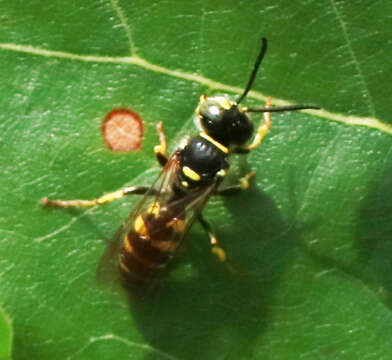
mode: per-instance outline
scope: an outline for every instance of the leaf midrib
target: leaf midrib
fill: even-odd
[[[203,76],[196,73],[190,73],[171,69],[152,63],[145,59],[136,55],[125,57],[116,57],[93,55],[83,55],[66,52],[42,49],[28,45],[23,45],[11,43],[0,43],[0,49],[17,52],[30,54],[38,56],[60,58],[76,61],[99,63],[107,63],[135,65],[150,71],[167,75],[185,80],[196,82],[207,87],[211,90],[219,90],[232,93],[239,94],[243,93],[244,88],[225,84]],[[330,112],[326,110],[312,110],[310,109],[301,111],[316,117],[327,120],[342,123],[349,126],[362,126],[375,129],[387,134],[392,135],[392,126],[387,124],[376,118],[372,117],[361,117]],[[252,90],[248,93],[248,97],[264,102],[266,101],[267,96],[261,92]],[[273,98],[273,105],[282,106],[293,105],[289,101],[279,98]]]

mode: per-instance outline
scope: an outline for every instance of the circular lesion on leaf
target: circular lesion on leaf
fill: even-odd
[[[103,138],[109,149],[115,152],[120,152],[135,151],[140,149],[143,135],[143,125],[142,120],[138,114],[128,109],[114,109],[106,116],[102,123],[101,129]]]

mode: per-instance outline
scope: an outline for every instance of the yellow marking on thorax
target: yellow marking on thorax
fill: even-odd
[[[225,146],[215,140],[207,134],[205,132],[201,132],[200,135],[202,137],[210,142],[218,148],[223,152],[226,154],[230,153],[229,152],[229,149]]]
[[[143,218],[142,215],[140,215],[135,219],[134,224],[134,230],[139,234],[143,236],[147,236],[148,234],[148,232]]]
[[[199,174],[190,168],[186,166],[185,165],[182,169],[182,173],[183,172],[185,176],[194,181],[199,181],[201,177],[200,176]]]
[[[228,110],[232,108],[234,104],[227,99],[223,97],[219,97],[218,99],[219,105],[220,105],[226,110]]]

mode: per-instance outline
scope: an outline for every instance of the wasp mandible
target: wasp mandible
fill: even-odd
[[[263,37],[261,48],[244,92],[235,100],[227,95],[211,96],[202,95],[195,111],[195,123],[200,133],[190,138],[168,158],[167,153],[167,145],[162,123],[158,123],[157,128],[159,143],[154,149],[157,159],[164,169],[152,187],[138,186],[127,187],[92,200],[52,200],[44,197],[41,204],[59,207],[84,207],[104,204],[131,194],[140,194],[144,196],[118,231],[113,241],[118,244],[118,261],[122,274],[127,282],[137,282],[149,279],[164,272],[169,261],[175,254],[186,230],[194,220],[198,221],[207,233],[212,247],[212,252],[223,262],[226,258],[226,252],[221,248],[209,222],[202,216],[202,210],[212,194],[226,195],[249,187],[249,180],[255,173],[249,172],[236,184],[224,188],[220,186],[230,166],[229,157],[232,153],[246,154],[258,147],[271,128],[271,112],[277,112],[319,108],[311,105],[297,105],[277,107],[271,107],[271,99],[267,100],[265,108],[251,108],[241,105],[251,88],[267,48],[267,40]],[[257,128],[252,141],[254,127],[247,113],[263,113],[263,120]]]

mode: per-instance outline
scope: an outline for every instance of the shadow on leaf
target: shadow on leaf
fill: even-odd
[[[392,165],[385,170],[383,177],[376,179],[371,186],[367,196],[361,203],[358,218],[358,223],[356,241],[356,246],[359,252],[359,257],[361,277],[373,290],[387,306],[392,307],[392,262],[390,254],[392,253],[392,223],[391,219],[392,209]]]
[[[235,219],[239,219],[238,224],[227,226],[222,230],[217,229],[219,236],[228,252],[231,271],[227,267],[217,262],[206,247],[201,249],[194,246],[189,246],[186,255],[181,257],[181,263],[151,296],[141,300],[129,295],[129,306],[136,325],[151,347],[162,353],[162,358],[179,358],[183,359],[218,358],[230,349],[231,358],[250,358],[254,350],[253,344],[257,341],[270,321],[268,314],[269,300],[281,273],[291,258],[290,253],[295,233],[285,224],[271,200],[259,190],[253,188],[239,196],[231,197],[227,204]],[[195,244],[207,243],[204,233],[197,234],[193,231],[186,241]],[[148,360],[156,359],[157,352],[146,356]],[[227,239],[234,240],[231,244]]]

